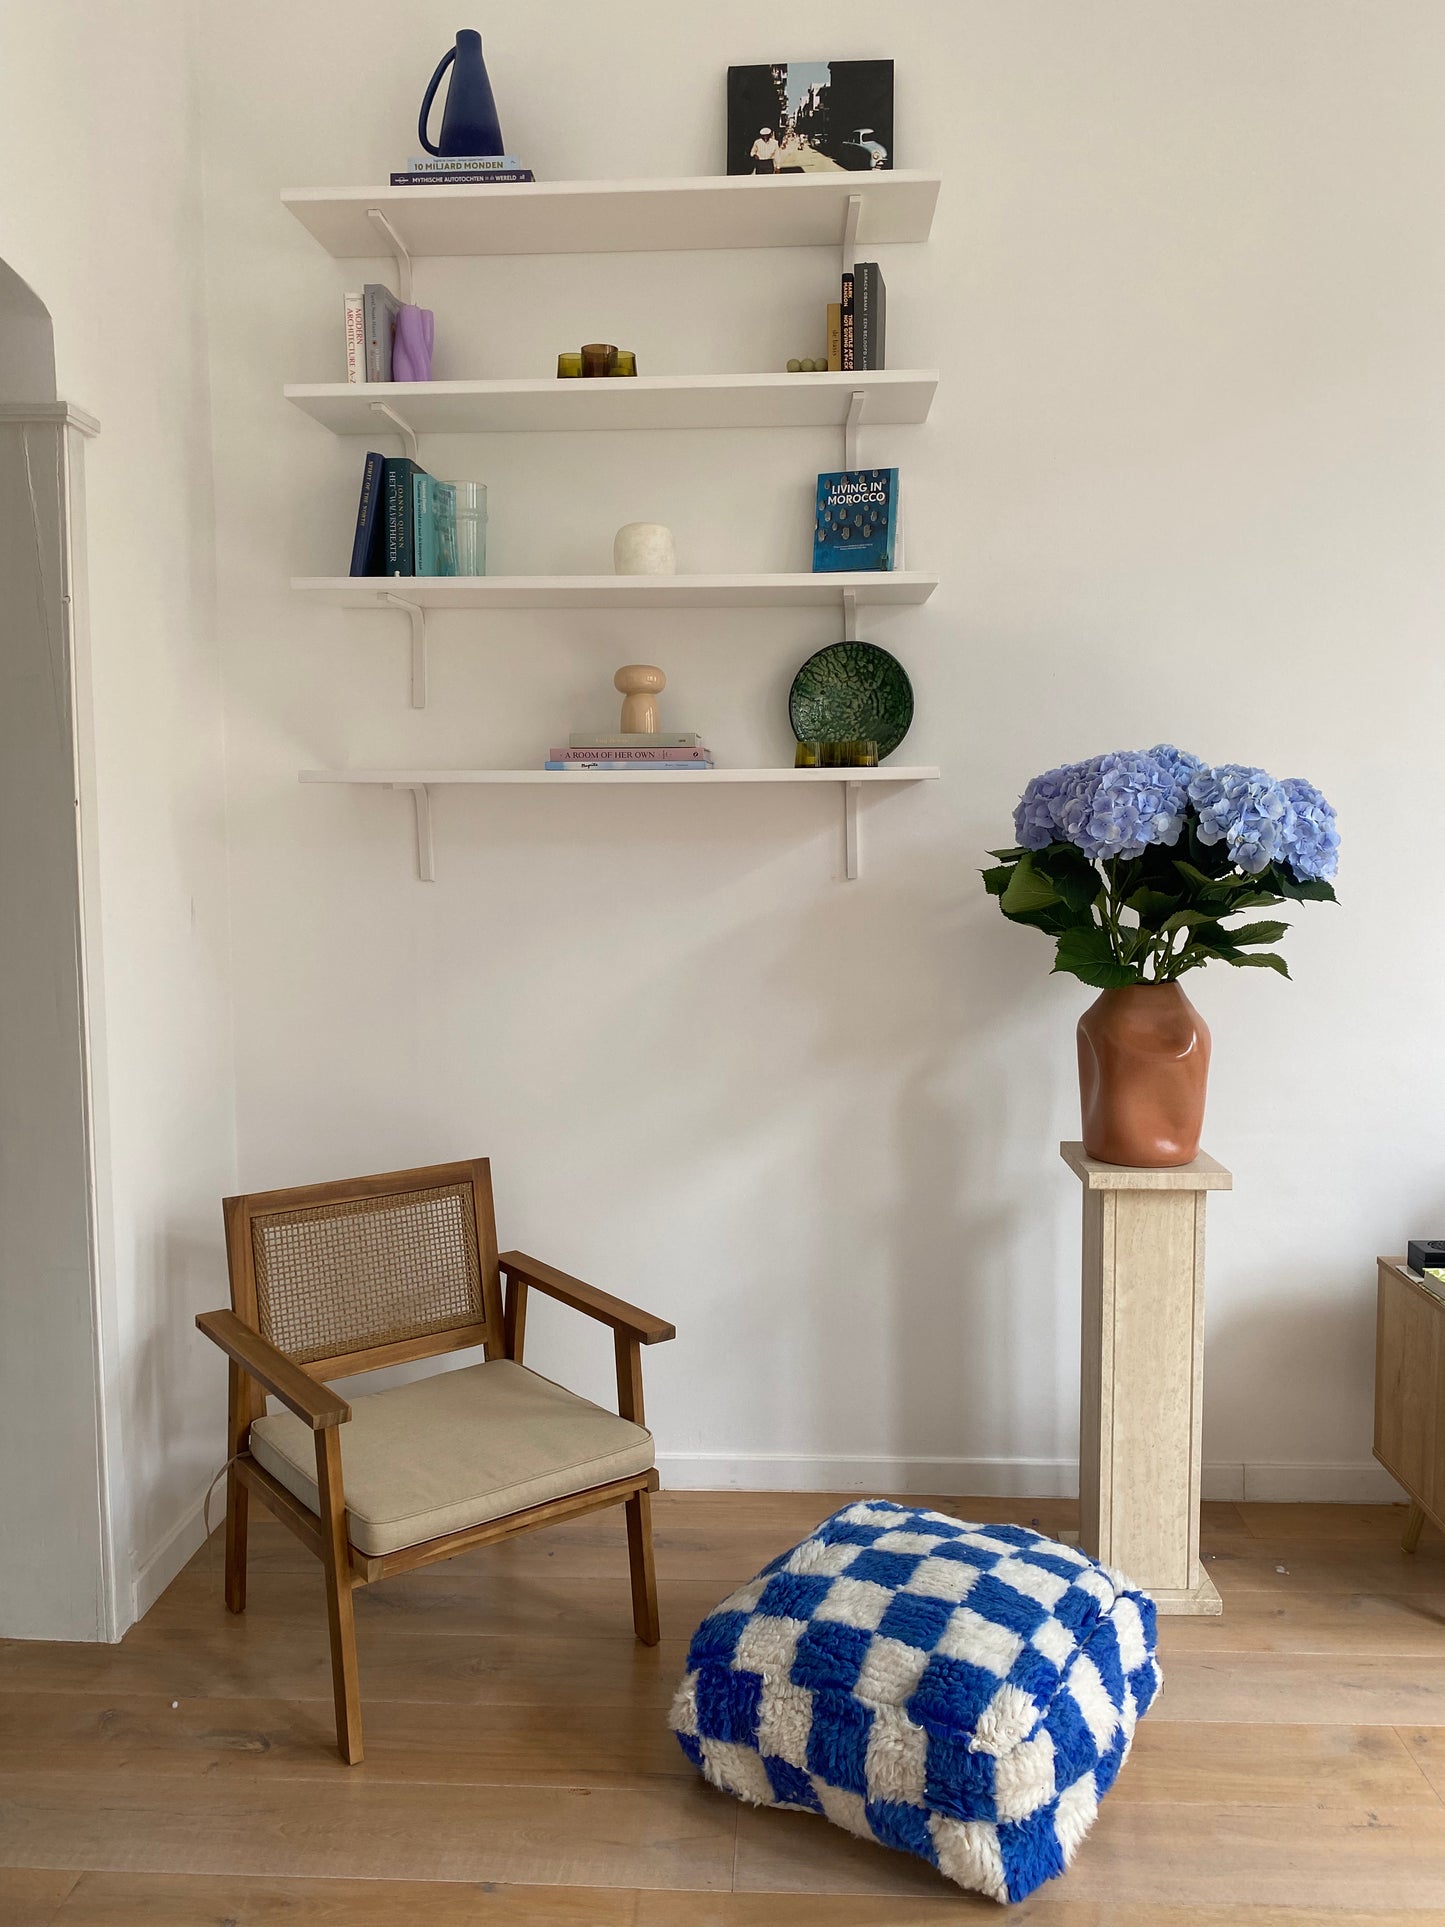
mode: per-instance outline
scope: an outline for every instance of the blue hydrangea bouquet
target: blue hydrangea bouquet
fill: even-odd
[[[1211,766],[1169,744],[1144,751],[1121,751],[1052,769],[1030,780],[1014,813],[1017,846],[992,852],[996,864],[982,872],[986,887],[1009,919],[1040,928],[1056,940],[1056,968],[1102,989],[1175,982],[1184,972],[1214,961],[1288,972],[1284,959],[1272,949],[1289,927],[1280,921],[1232,921],[1246,913],[1292,900],[1333,900],[1339,842],[1335,812],[1316,787],[1301,778],[1276,779],[1261,769],[1238,765]]]

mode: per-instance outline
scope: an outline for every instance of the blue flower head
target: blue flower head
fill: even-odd
[[[1339,841],[1336,813],[1317,788],[1301,778],[1287,778],[1280,786],[1291,804],[1292,815],[1285,840],[1284,857],[1294,878],[1299,881],[1333,878],[1337,871]]]
[[[1031,850],[1044,848],[1058,836],[1060,815],[1067,794],[1076,779],[1077,765],[1066,765],[1049,770],[1030,780],[1014,812],[1014,823],[1017,841],[1023,847]]]
[[[1056,839],[1071,842],[1092,859],[1138,856],[1149,844],[1173,845],[1183,830],[1188,775],[1199,761],[1166,745],[1156,752],[1118,752],[1049,770],[1029,783],[1014,814],[1018,842],[1027,849],[1040,849]]]
[[[1190,782],[1188,794],[1198,813],[1200,842],[1210,846],[1224,840],[1231,863],[1246,875],[1256,875],[1285,855],[1288,830],[1294,812],[1284,786],[1262,769],[1240,765],[1223,765],[1199,770]]]
[[[1244,874],[1258,875],[1275,862],[1286,864],[1298,881],[1333,877],[1339,844],[1335,812],[1318,790],[1302,779],[1277,780],[1261,769],[1242,765],[1206,766],[1201,759],[1168,743],[1144,751],[1120,751],[1049,769],[1029,782],[1013,815],[1017,840],[1025,849],[1038,850],[1059,839],[1073,844],[1092,860],[1131,859],[1152,846],[1172,847],[1180,839],[1190,807],[1197,813],[1200,842],[1208,846],[1224,842],[1230,862]]]
[[[1181,792],[1187,793],[1188,784],[1194,775],[1205,767],[1201,759],[1170,744],[1157,744],[1148,752],[1149,756],[1166,767],[1173,776]]]

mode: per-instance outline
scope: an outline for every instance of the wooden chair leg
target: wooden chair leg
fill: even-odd
[[[1418,1547],[1425,1519],[1423,1508],[1412,1500],[1402,1541],[1402,1550],[1413,1554]]]
[[[225,1601],[228,1611],[237,1614],[244,1613],[246,1606],[249,1491],[237,1475],[233,1464],[227,1474],[227,1492],[225,1538]]]
[[[238,1476],[235,1460],[248,1441],[254,1395],[249,1377],[235,1361],[230,1361],[228,1376],[228,1465],[226,1486],[225,1573],[224,1587],[226,1607],[233,1613],[243,1613],[246,1606],[249,1491]]]
[[[326,1427],[315,1434],[320,1510],[324,1537],[323,1552],[338,1750],[344,1763],[357,1764],[364,1758],[354,1617],[353,1586],[348,1553],[339,1437],[336,1427]]]
[[[661,1637],[651,1529],[650,1492],[638,1491],[625,1505],[634,1624],[637,1638],[646,1645],[655,1646]]]

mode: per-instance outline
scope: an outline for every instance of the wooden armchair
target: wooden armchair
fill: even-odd
[[[481,1159],[224,1200],[232,1309],[198,1314],[197,1325],[230,1359],[225,1599],[232,1613],[245,1610],[248,1500],[253,1493],[318,1556],[324,1566],[339,1752],[348,1764],[363,1758],[352,1588],[602,1506],[625,1505],[635,1631],[646,1645],[659,1640],[649,1496],[659,1485],[643,1409],[640,1346],[673,1338],[675,1327],[518,1251],[498,1255],[489,1162]],[[613,1328],[619,1415],[613,1415],[527,1370],[522,1363],[527,1296],[534,1288]],[[348,1403],[324,1381],[479,1345],[486,1360]],[[267,1416],[267,1392],[287,1409]]]

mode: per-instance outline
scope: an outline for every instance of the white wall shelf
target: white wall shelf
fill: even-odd
[[[922,423],[929,414],[939,378],[936,371],[884,370],[795,375],[782,373],[559,380],[555,377],[413,383],[297,384],[285,386],[285,398],[337,435],[374,437],[398,432],[412,444],[417,435],[547,431],[568,432],[662,429],[743,429],[824,426],[849,428]]]
[[[402,599],[429,611],[463,610],[763,608],[844,607],[845,596],[852,593],[858,606],[892,607],[925,603],[937,587],[938,577],[907,571],[864,573],[688,574],[668,576],[567,575],[460,577],[333,577],[292,579],[292,589],[314,601],[343,608],[388,607]]]
[[[673,774],[644,770],[559,772],[536,769],[482,770],[351,769],[305,770],[298,774],[301,783],[383,788],[411,793],[415,807],[417,870],[420,881],[434,881],[435,873],[432,827],[432,792],[438,787],[492,785],[548,786],[557,790],[603,787],[651,786],[658,790],[740,784],[833,785],[842,795],[846,876],[851,880],[859,876],[858,801],[862,788],[883,785],[901,786],[938,778],[942,772],[935,766],[884,766],[876,768],[801,770],[790,768],[743,769],[725,768]]]
[[[293,578],[292,589],[314,600],[337,607],[393,610],[406,614],[410,627],[412,707],[427,707],[429,674],[429,614],[451,610],[598,609],[763,608],[834,607],[840,611],[845,640],[856,640],[858,607],[918,605],[930,598],[938,578],[910,571],[667,576],[393,577]]]
[[[401,247],[413,257],[638,252],[844,245],[851,199],[859,201],[855,239],[859,247],[928,240],[940,183],[938,176],[911,170],[772,176],[413,187],[350,187],[286,192],[282,202],[334,258],[379,259],[395,251],[373,209],[388,223]]]

